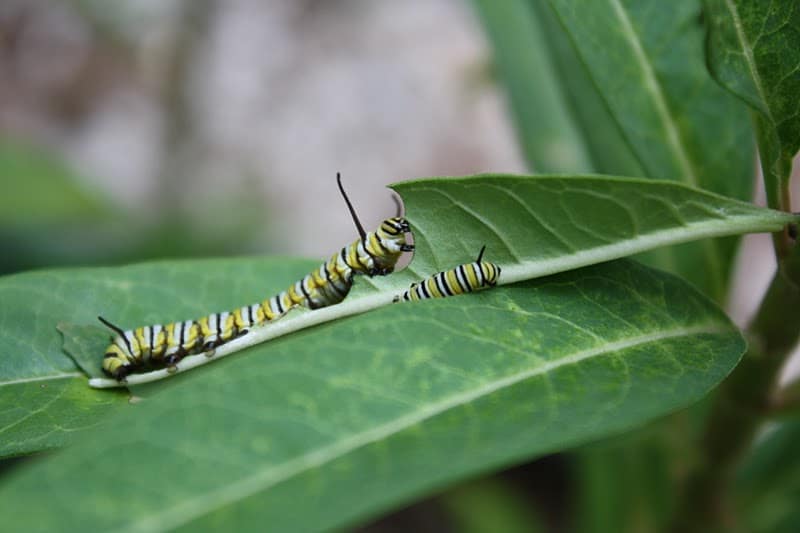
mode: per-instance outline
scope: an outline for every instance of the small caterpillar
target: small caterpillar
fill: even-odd
[[[405,301],[413,301],[431,298],[441,298],[466,293],[496,285],[502,269],[497,264],[481,261],[486,247],[485,244],[481,249],[475,262],[460,265],[450,270],[438,273],[418,283],[414,283],[403,293],[394,298],[394,302]]]
[[[252,328],[280,318],[294,307],[303,306],[313,309],[334,305],[342,301],[351,290],[354,274],[382,275],[391,274],[402,252],[413,251],[414,246],[406,242],[405,234],[411,232],[407,219],[397,216],[384,220],[374,232],[365,232],[341,183],[341,176],[337,173],[338,186],[358,231],[360,238],[331,256],[329,260],[282,292],[261,302],[220,313],[213,313],[196,320],[146,326],[130,330],[124,330],[101,317],[97,318],[115,333],[111,344],[106,350],[102,365],[104,373],[121,382],[130,374],[139,370],[166,367],[171,370],[185,356],[205,352],[208,357],[213,356],[215,348],[246,333]]]

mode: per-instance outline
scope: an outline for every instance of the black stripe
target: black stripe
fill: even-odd
[[[133,357],[133,352],[132,347],[128,339],[127,335],[127,331],[120,335],[128,349],[128,355],[132,357]],[[136,334],[131,330],[129,330],[132,336]]]
[[[330,273],[327,266],[329,262],[326,262],[322,264],[322,268],[325,278],[327,282],[332,284],[332,280],[330,276]]]
[[[249,324],[247,325],[251,325],[255,322],[254,321],[252,314],[252,305],[248,306],[247,305],[247,309]]]
[[[439,287],[441,292],[445,293],[448,296],[453,296],[453,293],[450,288],[445,272],[441,272],[435,276],[436,283]]]
[[[315,305],[306,289],[305,284],[305,280],[312,274],[308,274],[303,278],[299,281],[300,288],[303,295],[307,302],[309,307],[314,308],[311,306]]]
[[[284,313],[284,309],[282,303],[282,296],[283,292],[280,293],[280,294],[274,297],[274,299],[278,308],[279,314],[283,314]]]
[[[368,245],[369,240],[365,238],[362,242],[365,253],[370,256],[371,259],[375,262],[377,262],[377,259],[381,256],[377,256],[370,252]],[[371,231],[371,233],[367,235],[368,238],[372,233]],[[377,234],[375,234],[376,236],[377,238]]]
[[[184,352],[184,342],[185,322],[181,321],[183,322],[180,322],[180,341],[179,346],[178,353],[180,353]],[[201,341],[202,339],[202,333],[201,335]]]
[[[354,248],[354,255],[358,264],[362,267],[360,270],[365,272],[368,271],[368,266],[362,262],[360,255],[358,252],[358,243],[362,244],[362,247],[369,256],[374,259],[373,257],[366,248],[363,241],[359,241],[353,244]],[[352,268],[356,269],[355,267],[351,266]]]
[[[463,292],[471,292],[473,289],[469,282],[469,278],[466,274],[465,268],[463,264],[462,264],[457,267],[456,277],[455,275],[457,281]],[[467,285],[466,288],[462,283],[462,279]],[[461,274],[461,276],[458,275],[459,271]]]
[[[347,293],[342,291],[332,280],[329,272],[327,267],[327,263],[322,265],[326,280],[328,285],[333,288],[337,295],[341,296],[343,298]],[[346,283],[347,284],[346,280],[342,280]]]
[[[487,285],[488,281],[481,266],[481,264],[477,263],[475,263],[476,270],[480,273],[481,281],[480,286],[483,287]]]
[[[385,221],[381,224],[381,229],[387,233],[391,235],[395,235],[395,236],[400,234],[400,231],[396,230],[394,226]]]
[[[428,293],[426,280],[422,282],[421,282],[419,286],[417,287],[421,288],[422,293],[423,293],[425,298],[428,299],[432,298],[432,296],[429,292]]]
[[[391,253],[389,249],[384,245],[380,236],[377,231],[376,233],[375,231],[375,236],[377,241],[379,245],[387,254]]]

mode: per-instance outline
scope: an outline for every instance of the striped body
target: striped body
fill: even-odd
[[[139,370],[166,366],[172,367],[185,356],[202,353],[212,356],[215,348],[248,332],[251,328],[278,319],[293,308],[301,306],[315,309],[336,304],[342,301],[350,291],[355,274],[384,275],[392,272],[402,252],[413,250],[413,245],[406,243],[405,234],[410,232],[408,222],[402,217],[394,217],[383,221],[377,231],[367,233],[361,238],[332,255],[329,260],[284,291],[259,303],[241,307],[229,312],[213,313],[197,320],[149,326],[123,331],[101,318],[101,321],[117,333],[106,351],[102,366],[105,374],[122,381],[129,373]]]
[[[496,285],[501,271],[500,267],[493,263],[481,261],[484,249],[482,249],[478,258],[475,262],[460,265],[450,270],[438,273],[418,283],[414,283],[401,295],[395,297],[394,301],[413,301],[434,298],[441,298],[466,293]]]

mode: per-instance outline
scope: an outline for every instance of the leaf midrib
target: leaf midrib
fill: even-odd
[[[744,55],[747,67],[751,75],[765,114],[771,124],[774,124],[772,113],[768,105],[762,81],[756,66],[755,60],[752,51],[752,46],[744,32],[742,23],[736,6],[732,0],[725,0],[725,4],[729,11],[733,20],[733,24]]]
[[[734,235],[744,228],[750,231],[775,231],[791,220],[793,215],[775,213],[768,221],[762,217],[742,215],[733,220],[726,219],[687,223],[683,226],[646,233],[615,243],[579,251],[566,256],[536,260],[529,263],[502,265],[503,271],[498,285],[506,285],[561,272],[623,257],[662,246],[687,242],[680,236],[691,227],[693,239]],[[173,373],[164,369],[129,376],[127,385],[108,378],[93,378],[90,382],[91,387],[106,388],[137,385],[170,377],[228,356],[244,348],[300,330],[336,319],[359,314],[391,304],[395,295],[402,289],[385,287],[378,292],[350,299],[338,305],[318,309],[313,312],[302,312],[292,317],[288,316],[266,327],[254,328],[248,335],[237,338],[217,348],[213,359],[202,354],[185,357],[179,365],[179,370]],[[375,285],[365,277],[363,282]]]
[[[625,37],[631,46],[637,61],[644,75],[643,84],[645,88],[652,96],[656,111],[663,125],[668,141],[668,145],[675,156],[684,174],[685,181],[692,186],[698,186],[698,181],[687,155],[680,140],[680,135],[674,123],[671,119],[664,95],[659,82],[643,49],[641,41],[633,27],[631,21],[619,0],[609,0],[612,7],[621,25]]]
[[[26,378],[22,378],[4,381],[0,381],[0,387],[22,384],[33,382],[74,378],[85,377],[85,374],[78,372],[69,372],[71,373],[66,373]]]
[[[356,434],[330,445],[315,449],[278,466],[261,469],[249,476],[216,490],[196,496],[160,513],[151,514],[144,519],[131,524],[123,531],[150,531],[156,529],[171,529],[230,504],[244,499],[287,480],[307,470],[320,467],[359,449],[497,391],[566,366],[615,352],[673,338],[701,334],[718,334],[731,331],[730,327],[724,328],[716,324],[704,324],[691,327],[681,327],[644,334],[574,353],[554,361],[486,383],[479,387],[450,396],[376,427]]]

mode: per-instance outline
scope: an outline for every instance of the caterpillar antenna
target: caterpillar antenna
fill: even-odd
[[[106,326],[123,337],[125,337],[125,334],[123,330],[117,326],[108,321],[101,316],[97,316],[98,320]]]
[[[484,252],[486,248],[486,244],[485,246],[484,244],[480,251],[477,259],[476,262],[479,263],[481,262]]]
[[[337,172],[337,183],[340,191],[345,201],[362,240],[366,238],[366,233],[361,224],[349,199],[342,185],[340,172]]]
[[[400,217],[402,214],[402,204],[397,194],[393,193],[391,197],[394,202],[396,206],[396,217]]]

